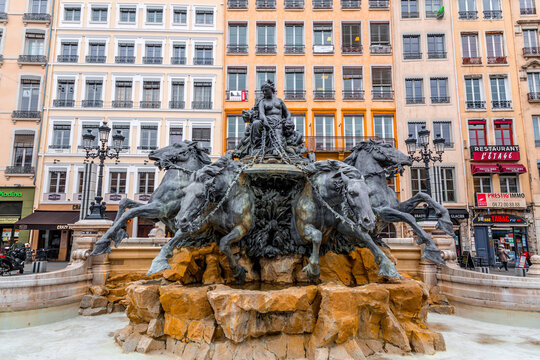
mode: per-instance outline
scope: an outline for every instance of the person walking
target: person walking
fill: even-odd
[[[500,260],[502,264],[503,265],[499,266],[499,270],[501,270],[503,266],[507,272],[508,271],[507,262],[508,264],[509,257],[505,250],[503,245],[499,245],[498,255]]]
[[[524,249],[522,253],[522,255],[526,257],[526,261],[530,268],[531,265],[532,267],[531,259],[530,261],[531,255],[528,251]]]

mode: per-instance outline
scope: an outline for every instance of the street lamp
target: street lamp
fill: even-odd
[[[86,153],[86,159],[99,159],[99,171],[97,189],[95,200],[90,207],[90,214],[86,219],[106,219],[105,215],[106,203],[101,201],[103,200],[102,193],[103,173],[104,163],[107,158],[112,159],[119,159],[119,154],[122,149],[125,137],[121,135],[121,131],[117,129],[117,133],[112,136],[113,144],[112,148],[107,145],[111,128],[107,126],[106,122],[103,123],[98,129],[98,136],[100,141],[96,146],[94,143],[96,138],[91,129],[87,129],[87,133],[83,134],[83,146]]]

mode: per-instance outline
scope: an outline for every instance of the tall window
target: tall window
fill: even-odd
[[[461,34],[462,53],[463,59],[464,64],[469,63],[478,63],[479,56],[478,49],[478,38],[477,34]],[[470,60],[474,58],[476,60]]]
[[[148,63],[161,63],[162,59],[162,45],[160,44],[153,44],[149,43],[151,44],[146,44],[145,49],[145,62]]]
[[[173,108],[180,109],[185,107],[185,88],[184,81],[182,80],[173,80],[171,86],[171,97],[170,108]]]
[[[141,125],[140,146],[140,150],[153,150],[157,148],[158,125]]]
[[[136,18],[137,10],[135,7],[121,7],[120,10],[120,16],[119,21],[122,23],[134,23],[136,22]]]
[[[161,24],[163,21],[163,9],[161,8],[148,8],[147,11],[146,22],[149,23]]]
[[[388,22],[371,22],[370,25],[370,45],[390,45],[390,31]]]
[[[440,10],[442,6],[442,0],[425,0],[425,5],[426,17],[429,18],[437,17],[438,15],[438,10]]]
[[[92,7],[91,14],[91,21],[94,22],[107,22],[108,12],[108,8],[106,7]]]
[[[513,137],[512,120],[494,120],[495,143],[497,145],[513,145]]]
[[[334,97],[334,90],[333,83],[334,85],[333,67],[314,67],[315,88],[314,93],[314,97],[317,99],[330,99]]]
[[[427,43],[428,59],[435,59],[446,58],[445,38],[445,34],[427,34]]]
[[[423,192],[426,193],[427,191],[427,179],[426,172],[424,168],[410,168],[411,178],[411,184],[412,194],[413,196],[419,193],[419,192]]]
[[[323,150],[332,151],[334,147],[334,115],[316,114],[315,117],[315,134],[316,150]]]
[[[154,192],[155,180],[155,173],[146,171],[144,172],[139,172],[138,175],[138,193],[141,194],[151,194]]]
[[[61,59],[65,62],[77,62],[78,58],[77,59],[78,53],[78,43],[76,42],[62,42],[61,45],[61,54],[59,58],[60,59]]]
[[[193,100],[192,108],[197,109],[212,109],[212,83],[209,81],[194,81],[194,87]]]
[[[44,55],[44,44],[45,34],[40,32],[26,32],[25,51],[25,55]]]
[[[214,21],[214,13],[212,9],[197,9],[195,12],[195,24],[198,25],[213,25]]]
[[[62,80],[58,81],[57,95],[56,97],[55,106],[74,106],[74,94],[75,80]]]
[[[96,103],[95,102],[101,101],[102,98],[103,82],[102,80],[87,80],[86,85],[86,100]]]
[[[304,67],[300,66],[293,67],[287,66],[285,69],[285,95],[286,99],[303,99],[305,87],[304,86]]]
[[[274,49],[276,41],[275,36],[275,24],[268,24],[262,23],[264,24],[257,24],[257,51],[261,52],[267,49],[272,50]]]
[[[161,97],[160,94],[160,81],[143,81],[143,102],[142,107],[159,107]]]
[[[39,106],[40,88],[40,80],[26,79],[21,79],[21,88],[19,106],[18,110],[25,111],[38,111]]]
[[[31,8],[32,13],[41,13],[39,14],[47,13],[48,4],[48,0],[32,0],[31,7]]]
[[[171,60],[172,65],[173,64],[185,64],[186,62],[186,45],[183,43],[177,43],[173,44],[173,52]]]
[[[394,138],[394,117],[391,115],[374,115],[374,135],[379,138],[386,139]]]
[[[408,122],[408,135],[417,140],[418,138],[418,132],[424,128],[425,128],[426,124],[425,122]]]
[[[483,0],[483,8],[484,18],[487,19],[501,19],[502,17],[502,12],[500,0]]]
[[[499,177],[500,181],[500,188],[502,193],[518,193],[520,192],[519,181],[518,177],[514,175],[508,176],[502,176],[502,175]]]
[[[227,67],[227,75],[228,79],[227,81],[228,85],[227,89],[230,91],[243,91],[247,90],[247,67]]]
[[[295,126],[295,130],[299,132],[300,134],[305,135],[305,114],[292,114],[291,116],[291,120],[294,122]]]
[[[476,11],[476,1],[478,0],[459,0],[459,11],[461,12],[472,11]]]
[[[133,43],[119,43],[118,46],[118,56],[116,60],[117,63],[134,63],[135,61],[135,44]]]
[[[0,12],[6,12],[6,1],[8,0],[0,0]]]
[[[420,44],[420,35],[403,35],[403,51],[404,59],[421,59]]]
[[[123,149],[129,149],[130,128],[130,124],[122,124],[115,123],[112,127],[112,134],[114,135],[118,133],[120,130],[120,134],[124,136]]]
[[[358,66],[347,66],[343,68],[343,99],[355,99],[359,100],[364,98],[363,87],[363,72],[362,67]]]
[[[438,167],[439,177],[440,190],[441,198],[442,202],[456,202],[456,192],[454,180],[455,176],[455,172],[454,168],[448,167]]]
[[[475,191],[475,193],[491,193],[492,191],[492,187],[491,176],[473,176],[474,185]]]
[[[372,67],[372,83],[373,99],[393,99],[392,78],[391,67]]]
[[[20,167],[27,167],[32,166],[33,153],[34,145],[34,134],[19,134],[15,133],[13,146],[14,147],[13,166]]]
[[[535,144],[536,147],[540,147],[540,116],[533,116],[532,118]]]
[[[419,17],[418,6],[418,1],[416,0],[401,0],[401,14],[402,18],[417,18]]]
[[[483,146],[487,145],[486,128],[486,120],[468,120],[468,126],[470,146]]]
[[[213,65],[213,45],[211,44],[196,44],[194,49],[195,53],[194,62],[195,65]]]
[[[448,88],[448,78],[430,78],[431,101],[433,103],[449,103]]]
[[[529,100],[540,100],[540,72],[528,72],[527,75],[529,90]]]
[[[133,85],[132,81],[116,81],[115,94],[115,99],[118,103],[119,104],[126,105],[131,105],[132,103],[132,93]]]
[[[495,109],[505,109],[511,107],[511,103],[509,95],[507,92],[508,87],[507,86],[507,75],[501,76],[492,75],[490,78],[490,83],[492,103],[492,107]]]
[[[81,18],[81,7],[67,6],[65,7],[64,8],[64,21],[79,22]],[[0,3],[0,9],[3,9],[1,2]]]
[[[97,62],[101,63],[106,61],[106,54],[105,56],[106,44],[103,42],[90,42],[89,44],[88,55],[87,61],[92,62]]]
[[[247,47],[247,23],[233,23],[229,25],[229,33],[228,31],[229,39],[229,46],[243,46]]]
[[[435,139],[438,135],[445,140],[445,145],[446,147],[450,147],[453,145],[452,141],[451,122],[447,121],[434,121],[433,124],[433,135]]]
[[[523,31],[524,51],[524,55],[535,54],[539,54],[538,43],[538,31],[535,29],[524,29]]]
[[[192,128],[192,140],[195,141],[199,142],[204,148],[209,150],[210,152],[211,150],[211,128],[208,126],[203,126],[197,125]]]
[[[49,176],[49,193],[65,193],[66,189],[66,171],[50,171]]]
[[[176,25],[186,25],[187,23],[187,9],[183,8],[175,8],[173,12],[173,23]]]
[[[285,53],[304,53],[304,24],[299,22],[292,23],[288,22],[285,26]]]
[[[350,151],[356,144],[364,140],[364,114],[344,114],[344,125],[345,143],[346,149]]]
[[[342,23],[342,53],[362,53],[362,44],[361,39],[362,35],[361,30],[361,22],[353,23]]]
[[[405,79],[406,99],[406,104],[419,104],[424,103],[423,90],[423,79]]]
[[[486,33],[486,42],[488,61],[489,64],[506,63],[506,60],[503,47],[503,33]]]
[[[466,101],[466,105],[467,109],[485,109],[485,102],[482,97],[481,91],[482,83],[481,84],[482,79],[476,77],[472,78],[465,78]]]
[[[109,193],[114,194],[125,194],[126,192],[126,183],[127,173],[124,171],[111,171],[109,177],[110,175],[109,184]]]
[[[239,141],[244,135],[245,131],[245,123],[241,115],[227,115],[227,149],[229,150],[235,148]]]
[[[315,45],[333,45],[333,30],[332,23],[313,23],[313,36],[314,34],[313,43]]]
[[[69,149],[71,142],[71,125],[67,124],[53,124],[53,139],[52,143],[50,147],[53,149]]]
[[[183,139],[183,130],[182,126],[181,126],[175,125],[177,126],[171,126],[169,130],[169,144],[173,144],[181,142]]]
[[[256,70],[256,91],[259,92],[262,84],[269,80],[276,84],[275,80],[275,74],[276,70],[275,67],[271,66],[266,67],[258,66]]]
[[[520,0],[520,13],[523,15],[531,15],[536,14],[535,1],[536,0]]]
[[[82,143],[83,141],[82,136],[90,131],[90,133],[94,136],[94,140],[92,144],[93,148],[94,147],[98,146],[99,140],[99,129],[98,131],[99,124],[97,123],[86,123],[82,125],[81,142]]]

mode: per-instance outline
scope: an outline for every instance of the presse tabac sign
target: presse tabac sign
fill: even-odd
[[[477,193],[477,207],[496,208],[526,208],[526,202],[524,193]]]

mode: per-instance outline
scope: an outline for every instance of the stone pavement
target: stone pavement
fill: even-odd
[[[60,270],[66,268],[69,262],[62,262],[50,261],[48,262],[47,263],[47,271],[45,272],[50,272]],[[12,276],[19,275],[23,276],[26,275],[32,274],[32,263],[28,263],[26,264],[25,265],[24,272],[22,275],[17,272],[16,271],[12,272]]]

